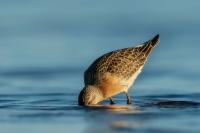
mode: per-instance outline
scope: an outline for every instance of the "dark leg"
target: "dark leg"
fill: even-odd
[[[131,104],[131,97],[127,95],[129,94],[127,93],[125,93],[127,98],[127,104]]]
[[[112,98],[113,97],[108,98],[110,99],[110,104],[112,104],[110,105],[115,104]]]

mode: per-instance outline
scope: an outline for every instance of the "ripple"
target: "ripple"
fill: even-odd
[[[188,94],[171,94],[159,95],[155,95],[141,96],[141,97],[146,99],[147,98],[153,99],[152,98],[154,99],[157,98],[170,98],[168,99],[173,98],[194,98],[199,99],[200,97],[200,93],[192,93]]]
[[[200,103],[199,102],[189,101],[159,101],[161,102],[153,103],[151,104],[154,106],[156,106],[162,108],[199,108],[200,107]]]
[[[170,116],[177,117],[185,113],[180,113],[180,111],[184,111],[184,109],[195,109],[199,110],[200,103],[197,99],[200,94],[185,94],[179,95],[175,94],[169,95],[159,95],[139,96],[135,96],[133,100],[133,105],[126,105],[126,99],[116,98],[115,100],[117,104],[112,105],[102,104],[84,107],[78,106],[77,104],[76,93],[37,93],[35,94],[0,94],[0,112],[6,112],[4,115],[11,119],[15,118],[17,119],[21,118],[29,120],[37,118],[45,118],[58,119],[70,117],[80,117],[86,113],[92,114],[91,113],[99,115],[100,114],[106,114],[117,115],[118,118],[127,120],[131,119],[140,120],[146,120],[144,121],[151,120],[157,118],[167,118]],[[199,115],[196,111],[192,110],[194,114]],[[161,111],[161,109],[168,109],[170,110]],[[186,98],[188,100],[182,100]]]
[[[83,107],[82,109],[88,110],[99,111],[110,112],[115,113],[113,112],[118,113],[135,113],[139,112],[139,108],[129,105],[90,105],[92,106]]]

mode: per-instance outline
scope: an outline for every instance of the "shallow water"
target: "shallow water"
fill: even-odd
[[[55,72],[54,70],[45,71],[39,70],[41,71],[16,71],[2,74],[4,78],[1,79],[1,84],[2,88],[12,88],[12,92],[6,91],[0,95],[0,111],[1,115],[0,120],[0,128],[2,132],[25,132],[30,129],[30,132],[70,132],[109,132],[134,132],[132,131],[142,132],[198,132],[200,129],[198,125],[200,121],[200,93],[180,93],[162,94],[155,92],[143,93],[136,90],[142,88],[140,85],[136,85],[135,90],[135,93],[131,92],[133,105],[126,105],[126,100],[124,95],[122,94],[114,98],[116,105],[109,105],[109,101],[106,101],[99,105],[87,107],[81,107],[77,105],[77,96],[79,92],[79,88],[74,90],[68,87],[64,81],[69,78],[75,83],[75,80],[82,74],[76,70],[77,74],[70,76],[71,71],[64,70]],[[138,80],[139,84],[143,81]],[[143,82],[149,82],[144,80]]]
[[[0,119],[1,125],[0,124],[1,131],[8,132],[19,131],[25,131],[30,128],[30,132],[43,131],[53,132],[58,131],[66,132],[70,131],[81,132],[131,132],[135,131],[146,132],[197,132],[200,130],[198,125],[200,112],[200,94],[176,95],[158,95],[138,96],[134,97],[134,104],[129,106],[124,104],[126,101],[120,97],[115,98],[117,105],[102,105],[87,107],[81,107],[76,105],[76,94],[72,93],[37,93],[35,94],[19,94],[1,95],[0,104],[0,111],[2,115]]]
[[[199,123],[200,125],[200,88],[200,75],[199,71],[200,65],[199,59],[200,55],[199,51],[200,47],[199,42],[200,29],[199,25],[200,21],[199,12],[200,1],[182,1],[180,6],[180,1],[176,0],[169,0],[164,2],[159,0],[145,1],[140,0],[132,1],[107,1],[95,2],[90,0],[82,1],[59,0],[55,1],[51,0],[33,0],[25,1],[21,0],[17,2],[0,1],[0,90],[0,131],[5,133],[14,132],[18,133],[27,132],[33,133],[46,132],[50,133],[59,132],[93,133],[104,132],[114,133],[115,132],[168,132],[200,132]],[[143,71],[128,94],[132,96],[132,105],[127,106],[125,97],[122,93],[114,98],[116,105],[109,105],[109,100],[100,105],[89,107],[79,107],[77,104],[77,97],[83,85],[83,72],[94,59],[109,51],[130,46],[146,41],[158,33],[161,35],[160,43],[153,51]]]

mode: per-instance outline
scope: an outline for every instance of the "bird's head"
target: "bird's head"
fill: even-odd
[[[102,92],[98,89],[100,88],[90,85],[85,87],[81,90],[81,91],[78,98],[78,104],[81,106],[85,106],[89,105],[96,104],[101,101],[103,100]]]

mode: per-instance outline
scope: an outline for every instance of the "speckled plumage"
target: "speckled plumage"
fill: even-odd
[[[134,47],[127,48],[121,49],[107,53],[103,55],[94,61],[85,72],[84,75],[85,88],[81,91],[83,91],[85,95],[85,96],[80,93],[79,98],[79,104],[83,103],[83,106],[84,105],[91,104],[95,104],[103,100],[110,98],[115,95],[122,92],[128,93],[128,90],[132,84],[133,84],[135,79],[136,79],[147,59],[152,50],[159,40],[159,34],[152,39],[146,42],[141,45]],[[90,91],[84,92],[87,88],[87,86],[93,86],[93,87],[92,91],[96,89],[102,93],[102,95],[100,99],[99,97],[99,101],[92,101],[84,103],[89,98],[84,98],[86,97],[90,97],[90,95],[96,95],[94,93],[90,94]]]

